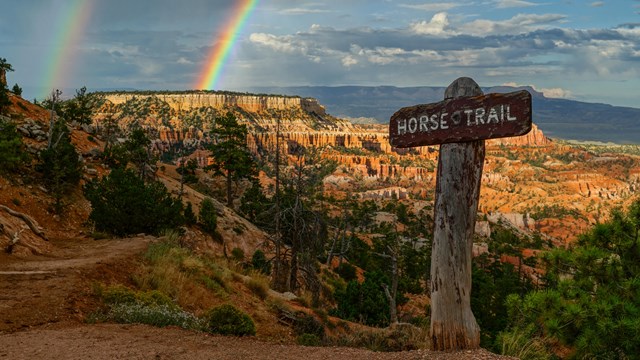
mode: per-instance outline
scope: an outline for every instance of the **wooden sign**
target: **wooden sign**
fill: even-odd
[[[436,103],[418,105],[402,108],[392,115],[389,125],[390,142],[393,147],[401,148],[479,140],[523,135],[529,132],[532,126],[532,109],[531,94],[525,90],[504,94],[493,93],[486,95],[449,99]]]

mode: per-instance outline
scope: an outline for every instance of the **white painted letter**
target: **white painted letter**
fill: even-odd
[[[510,114],[510,105],[507,105],[506,108],[507,120],[510,121],[514,121],[518,119],[515,117],[511,117]]]
[[[406,133],[407,127],[406,123],[406,119],[401,119],[403,120],[398,121],[398,135],[402,135]]]
[[[413,117],[409,119],[408,124],[408,129],[410,133],[415,133],[415,132],[417,129],[418,123],[416,118],[414,117]]]
[[[430,125],[430,129],[433,130],[437,130],[439,125],[438,123],[438,119],[437,114],[433,114],[430,118],[429,121]]]
[[[495,108],[491,108],[490,111],[489,115],[487,119],[487,123],[493,122],[497,123],[501,122],[499,120],[498,114]]]
[[[467,126],[471,126],[472,113],[473,115],[474,111],[472,110],[465,110],[464,112],[467,116]]]
[[[480,124],[484,124],[484,117],[486,112],[485,112],[484,108],[477,108],[475,111],[475,119],[476,125]]]
[[[427,124],[428,118],[427,114],[422,116],[420,116],[419,127],[419,131],[423,132],[427,132],[428,130]]]
[[[444,118],[449,114],[447,113],[442,113],[440,117],[440,128],[443,129],[447,129],[449,128],[447,122]]]

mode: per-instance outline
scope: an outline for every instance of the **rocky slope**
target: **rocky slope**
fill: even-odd
[[[396,149],[389,144],[387,126],[382,124],[360,125],[330,116],[316,100],[282,96],[196,92],[169,94],[106,94],[101,112],[122,118],[123,123],[137,119],[158,131],[157,147],[165,150],[177,141],[190,142],[201,148],[206,141],[207,125],[218,114],[231,110],[249,129],[248,146],[256,154],[271,154],[275,151],[276,127],[280,128],[281,148],[284,153],[293,154],[300,148],[322,149],[322,156],[339,163],[337,182],[325,181],[326,192],[344,192],[344,184],[351,184],[349,190],[358,189],[368,198],[390,198],[404,193],[408,199],[432,199],[435,186],[438,147],[422,147],[410,149]],[[507,213],[532,214],[538,218],[534,230],[542,231],[563,241],[572,239],[581,231],[607,216],[611,208],[628,203],[639,187],[640,160],[638,156],[617,153],[602,157],[578,147],[554,143],[535,124],[531,132],[523,136],[488,141],[480,208],[483,213]],[[206,152],[198,151],[194,155],[202,166],[210,163]],[[399,187],[393,191],[380,190],[391,187]]]

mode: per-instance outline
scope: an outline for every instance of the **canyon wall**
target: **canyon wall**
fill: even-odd
[[[255,95],[245,94],[223,93],[196,92],[192,93],[160,94],[162,93],[150,94],[122,93],[113,94],[107,93],[104,98],[115,105],[123,104],[134,98],[141,100],[148,98],[155,97],[165,102],[174,110],[190,110],[205,107],[210,107],[218,109],[237,107],[249,112],[255,112],[264,111],[269,109],[284,110],[294,108],[299,108],[310,113],[314,113],[320,115],[325,115],[325,109],[316,99],[296,97],[268,95]]]

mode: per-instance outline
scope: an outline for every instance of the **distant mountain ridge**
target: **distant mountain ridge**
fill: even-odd
[[[565,99],[549,98],[530,87],[519,87],[500,86],[483,88],[484,93],[503,93],[525,89],[532,93],[533,99],[533,120],[548,137],[572,140],[610,142],[625,144],[640,144],[640,109],[596,103],[589,103]],[[360,118],[373,118],[382,123],[388,123],[390,116],[401,107],[441,101],[446,87],[343,86],[332,87],[324,86],[302,86],[300,87],[255,87],[247,90],[254,92],[293,95],[315,98],[326,107],[326,111],[339,117]]]

